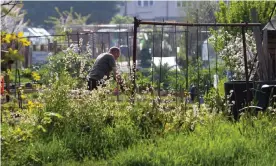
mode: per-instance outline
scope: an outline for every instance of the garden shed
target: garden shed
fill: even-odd
[[[271,74],[272,80],[275,80],[276,78],[276,17],[275,17],[269,21],[263,29],[263,46],[264,54],[268,56],[270,58],[272,65],[271,63],[272,69],[272,76]]]

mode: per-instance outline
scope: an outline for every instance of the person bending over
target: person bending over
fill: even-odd
[[[97,88],[97,86],[99,86],[101,81],[103,81],[105,75],[106,75],[108,80],[110,78],[110,74],[113,73],[113,76],[116,81],[121,84],[122,81],[120,76],[117,72],[116,67],[116,62],[115,62],[120,56],[120,49],[117,47],[111,47],[108,52],[103,53],[99,55],[96,59],[94,64],[87,77],[88,83],[88,90],[98,89]]]

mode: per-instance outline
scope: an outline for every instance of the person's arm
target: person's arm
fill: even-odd
[[[113,59],[110,59],[110,63],[109,61],[110,65],[111,69],[112,68],[113,77],[115,81],[117,81],[120,85],[122,83],[122,79],[118,71],[117,70],[115,59],[111,58]]]
[[[116,63],[114,58],[111,58],[109,62],[110,67],[112,68],[113,76],[114,80],[119,84],[121,90],[124,91],[124,82],[116,67]]]
[[[117,72],[117,68],[115,66],[113,69],[114,80],[120,84],[122,83],[122,78],[118,71]]]
[[[115,68],[114,66],[112,70],[113,74],[113,77],[116,82],[117,80],[117,76],[118,74],[116,66]]]

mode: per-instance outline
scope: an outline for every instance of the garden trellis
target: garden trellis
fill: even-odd
[[[91,58],[95,58],[97,54],[107,51],[107,47],[115,46],[121,46],[126,45],[125,57],[128,62],[128,69],[129,74],[135,75],[133,82],[134,87],[132,93],[135,94],[137,61],[137,46],[142,42],[137,42],[137,34],[147,34],[151,39],[152,45],[150,45],[151,62],[152,64],[159,53],[160,57],[160,61],[158,83],[158,96],[161,96],[160,90],[161,88],[160,83],[163,78],[161,69],[162,61],[164,58],[164,34],[166,34],[170,37],[167,40],[171,41],[172,49],[177,63],[179,58],[178,47],[181,43],[179,42],[184,42],[183,47],[185,51],[183,53],[185,56],[185,89],[188,90],[189,86],[189,66],[190,64],[188,55],[192,54],[193,46],[191,41],[194,37],[196,41],[195,48],[196,65],[195,65],[197,72],[197,78],[201,77],[199,70],[201,70],[201,66],[199,60],[199,38],[202,38],[203,32],[207,37],[207,51],[208,63],[209,81],[206,86],[210,87],[211,75],[210,57],[208,43],[209,34],[208,27],[240,27],[242,30],[242,35],[247,27],[260,27],[261,23],[237,23],[233,24],[219,23],[194,23],[160,22],[143,21],[135,18],[133,28],[133,30],[121,31],[121,26],[118,26],[119,30],[111,30],[104,32],[82,32],[70,33],[47,36],[28,36],[27,38],[62,37],[66,40],[62,41],[62,42],[58,40],[48,44],[48,49],[47,46],[42,49],[50,50],[56,53],[72,44],[76,44],[79,46],[89,44],[91,48]],[[172,85],[176,92],[183,88],[179,86],[179,78],[181,75],[178,71],[178,63],[175,64],[175,85]],[[248,74],[247,61],[246,56],[244,56],[246,83],[248,84],[249,79]],[[151,64],[151,83],[154,84],[154,66]],[[216,53],[215,65],[216,75],[218,74],[218,57]],[[198,78],[196,83],[198,90],[198,101],[200,96],[199,80]],[[142,29],[138,30],[139,25],[148,25],[146,30]],[[193,27],[196,28],[196,34],[191,33],[193,29]],[[115,38],[119,39],[115,43],[111,41]],[[131,56],[134,65],[131,67]],[[82,43],[84,38],[88,42]],[[243,46],[246,51],[246,46],[244,42]],[[184,28],[180,30],[176,28],[182,27]],[[184,34],[184,38],[179,37]],[[217,40],[215,40],[215,45],[217,45]],[[205,32],[201,30],[205,28]],[[245,35],[243,39],[245,43]],[[247,55],[245,51],[243,55]],[[135,69],[132,72],[131,68]],[[177,96],[176,101],[177,103]]]
[[[136,18],[134,18],[134,28],[133,49],[133,64],[137,64],[137,57],[136,53],[137,47],[137,31],[139,26],[142,25],[161,25],[163,30],[163,27],[166,26],[172,25],[173,26],[180,26],[193,27],[197,27],[197,43],[198,41],[198,27],[208,27],[206,26],[213,27],[240,27],[242,31],[243,51],[244,63],[245,67],[246,87],[246,97],[247,103],[249,100],[249,94],[250,96],[249,87],[249,79],[247,62],[246,47],[245,28],[248,27],[255,27],[255,26],[259,27],[262,25],[259,23],[189,23],[169,22],[145,21],[139,20]],[[132,94],[134,95],[135,93],[136,79],[134,76],[133,83],[133,89]],[[198,67],[197,65],[198,75],[198,79],[199,81],[199,76],[198,51],[198,47],[197,49],[197,61]],[[134,65],[133,71],[135,76],[136,69],[136,65]],[[216,55],[216,74],[217,72],[217,57]],[[161,62],[162,60],[162,48],[161,50]],[[158,94],[160,98],[160,93],[158,93]],[[163,31],[162,32],[162,37],[163,35]],[[158,86],[160,89],[160,85]],[[199,105],[200,107],[200,103],[199,101]],[[160,90],[161,89],[157,90],[160,91]],[[160,80],[159,83],[160,84]]]

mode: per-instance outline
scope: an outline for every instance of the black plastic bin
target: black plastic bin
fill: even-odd
[[[276,85],[276,81],[258,81],[254,82],[254,88],[258,91],[255,91],[254,96],[255,97],[257,102],[257,106],[264,108],[262,109],[264,110],[268,107],[269,103],[269,99],[274,95],[276,95],[276,88],[271,87],[269,88],[261,89],[263,85]]]
[[[231,108],[231,110],[235,120],[239,119],[238,118],[239,113],[238,110],[244,107],[246,103],[247,96],[246,89],[246,81],[229,81],[231,82],[226,82],[224,83],[225,95],[226,100],[230,102],[230,104],[233,100],[235,103]],[[253,87],[253,82],[251,81],[248,82],[249,88],[250,89],[254,88]],[[252,101],[253,97],[253,94],[250,90],[249,101]],[[227,98],[228,95],[230,95],[230,91],[233,90],[233,93],[230,98]]]

